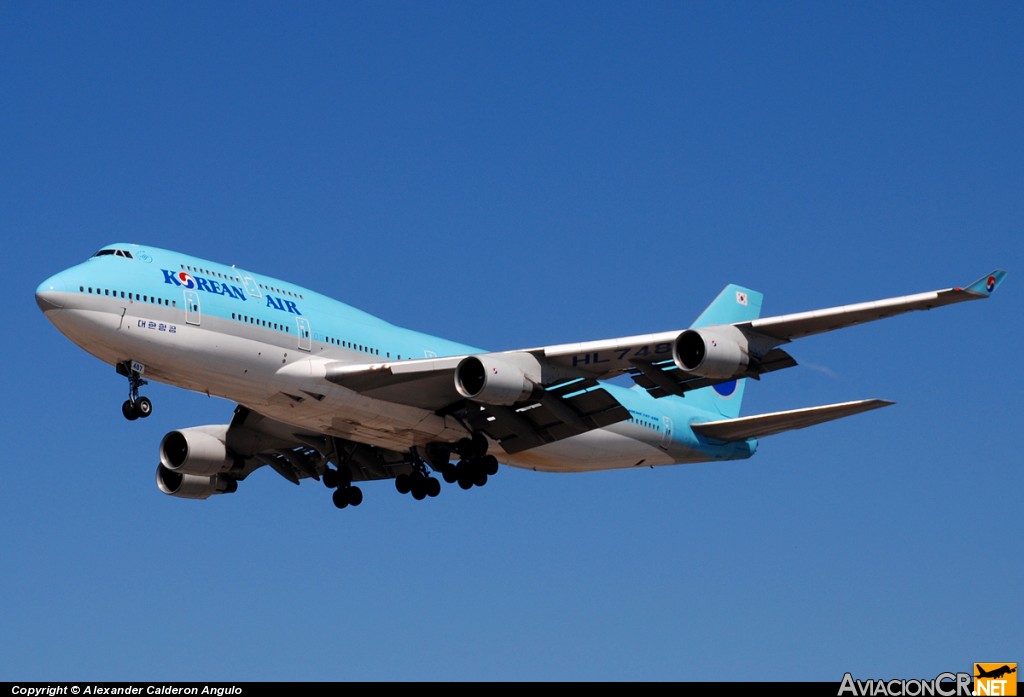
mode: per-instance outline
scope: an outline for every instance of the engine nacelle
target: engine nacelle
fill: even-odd
[[[205,499],[214,494],[234,493],[237,489],[237,480],[219,475],[206,476],[184,473],[169,469],[161,464],[157,466],[156,477],[157,486],[163,493],[181,498],[198,499]]]
[[[730,325],[720,325],[702,328],[686,330],[677,337],[673,345],[673,360],[678,367],[685,372],[710,379],[725,379],[736,378],[745,374],[749,361],[749,350],[747,338],[742,332]]]
[[[160,463],[168,470],[184,474],[206,476],[221,474],[231,469],[233,462],[229,457],[225,443],[227,426],[205,426],[182,429],[169,432],[162,440],[160,446]]]
[[[489,354],[465,357],[456,367],[454,379],[457,390],[463,397],[486,404],[509,406],[527,399],[535,390],[541,379],[541,367],[539,362],[532,354],[519,352],[499,355]]]

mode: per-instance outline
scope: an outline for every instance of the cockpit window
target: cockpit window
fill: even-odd
[[[130,259],[133,259],[133,255],[128,250],[100,249],[93,257],[98,257],[112,255],[118,256]]]

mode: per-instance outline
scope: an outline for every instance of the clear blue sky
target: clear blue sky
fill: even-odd
[[[1024,69],[1024,10],[1019,3],[504,3],[175,2],[0,2],[0,222],[9,277],[3,377],[6,475],[0,488],[3,640],[0,679],[262,680],[429,679],[839,679],[848,669],[858,677],[926,677],[981,661],[1024,661],[1021,600],[1021,347]],[[316,482],[295,487],[268,470],[257,473],[236,494],[194,503],[161,495],[153,484],[159,439],[172,428],[228,421],[233,405],[159,384],[149,387],[155,416],[130,424],[119,415],[127,382],[63,338],[35,307],[37,283],[115,240],[173,248],[301,283],[406,326],[497,350],[685,327],[728,281],[763,290],[769,315],[963,284],[999,265],[1012,273],[995,298],[803,340],[791,348],[801,367],[767,376],[747,390],[745,414],[878,396],[898,406],[765,441],[752,461],[584,475],[548,475],[505,469],[486,487],[417,503],[385,483],[366,486],[363,507],[338,512]]]

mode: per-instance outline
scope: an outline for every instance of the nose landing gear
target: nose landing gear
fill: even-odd
[[[127,420],[131,421],[141,418],[148,418],[152,413],[153,409],[152,402],[146,397],[139,395],[139,388],[147,384],[146,380],[142,379],[143,364],[132,361],[128,361],[117,364],[116,369],[118,373],[126,377],[129,382],[129,398],[122,405],[122,414]]]

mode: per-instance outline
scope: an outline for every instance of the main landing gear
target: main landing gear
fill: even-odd
[[[453,445],[446,443],[430,443],[421,454],[415,446],[399,461],[380,459],[379,464],[385,467],[400,467],[405,470],[395,478],[395,487],[400,494],[408,494],[418,501],[440,495],[441,485],[440,480],[431,474],[438,471],[447,483],[457,483],[463,490],[485,485],[490,477],[498,472],[498,460],[487,453],[488,441],[484,435],[477,433],[470,438],[464,438]],[[364,448],[360,456],[365,457],[370,447],[354,445],[345,456],[340,445],[336,444],[335,449],[337,469],[327,467],[321,471],[320,475],[325,487],[335,490],[331,498],[338,509],[361,505],[363,498],[362,490],[352,484],[353,471],[349,466],[357,452],[357,448]],[[453,456],[459,459],[457,463],[452,462]]]
[[[428,497],[437,497],[441,491],[440,482],[435,478],[429,475],[426,466],[421,460],[413,465],[413,472],[400,474],[396,477],[395,484],[397,491],[402,494],[410,494],[418,501]]]
[[[455,449],[462,458],[455,464],[448,462],[441,466],[440,470],[445,481],[449,483],[457,483],[462,489],[467,490],[475,486],[483,486],[488,482],[488,477],[496,474],[498,470],[498,462],[495,457],[486,454],[488,444],[486,438],[481,434],[477,433],[471,438],[463,438],[456,445]]]
[[[141,418],[148,418],[152,413],[153,409],[152,402],[146,397],[139,395],[139,388],[148,383],[141,376],[141,370],[135,369],[144,367],[131,361],[117,364],[116,368],[118,373],[128,378],[129,384],[129,399],[122,404],[122,414],[127,420],[131,421]]]
[[[322,476],[322,480],[328,488],[336,489],[331,497],[336,508],[342,509],[348,506],[358,507],[363,501],[363,495],[361,489],[357,486],[352,485],[352,475],[347,465],[338,470],[326,469]]]
[[[463,438],[453,447],[436,443],[429,446],[426,453],[431,467],[440,473],[446,482],[458,484],[463,489],[486,485],[489,476],[496,474],[498,470],[498,462],[496,458],[486,454],[488,443],[483,434],[475,433],[472,438]],[[395,487],[401,494],[410,493],[417,500],[437,496],[440,491],[440,483],[429,475],[426,463],[417,458],[413,473],[400,475],[396,478]],[[457,463],[450,462],[453,451],[461,457]]]

